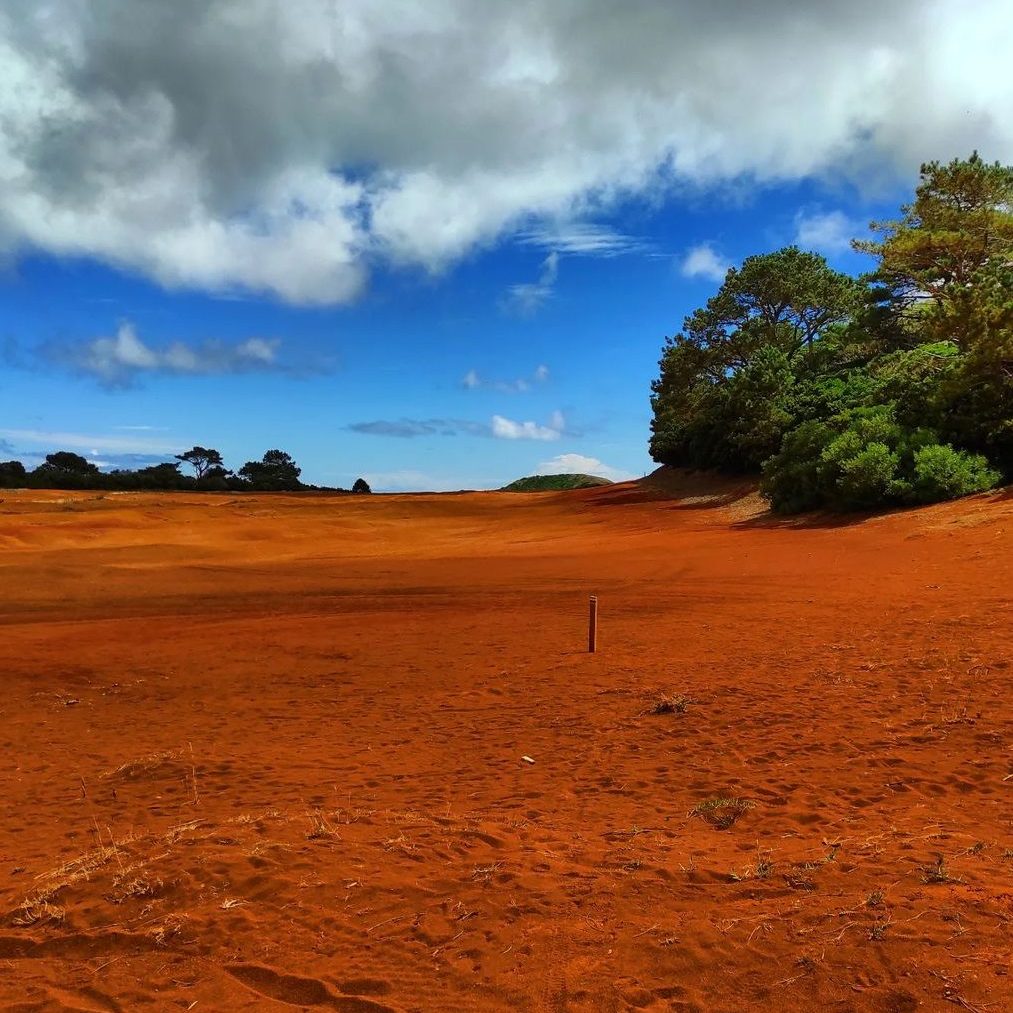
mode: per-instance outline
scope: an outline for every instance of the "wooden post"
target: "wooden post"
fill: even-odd
[[[589,653],[596,653],[597,632],[598,602],[597,596],[591,596],[589,606],[588,648]]]

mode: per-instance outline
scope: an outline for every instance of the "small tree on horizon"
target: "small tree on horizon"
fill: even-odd
[[[44,464],[40,466],[40,470],[48,471],[77,476],[91,476],[99,474],[99,468],[82,456],[68,451],[60,451],[46,455]]]
[[[6,462],[0,462],[0,487],[10,488],[24,485],[27,475],[27,471],[23,463],[18,460],[11,460]]]
[[[359,477],[352,486],[352,492],[358,494],[369,494],[372,492],[371,488],[364,478]]]
[[[195,474],[195,478],[199,481],[204,478],[210,469],[223,467],[223,457],[217,449],[195,446],[181,454],[175,455],[176,459],[191,466]]]
[[[301,470],[289,454],[281,450],[273,449],[267,451],[260,462],[248,461],[239,470],[239,475],[248,480],[255,490],[266,491],[295,491],[302,487],[299,478]]]

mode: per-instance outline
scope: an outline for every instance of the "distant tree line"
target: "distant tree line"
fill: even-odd
[[[66,450],[48,454],[42,464],[29,472],[19,460],[0,462],[0,488],[97,489],[119,491],[160,490],[238,492],[350,491],[304,484],[300,480],[301,470],[289,453],[276,449],[268,450],[259,461],[247,461],[236,473],[226,468],[221,454],[217,449],[196,446],[175,456],[175,460],[135,470],[116,470],[105,472],[81,455]],[[352,493],[370,493],[371,489],[364,479],[360,478],[353,484]],[[185,464],[193,474],[183,474],[180,469]]]
[[[924,165],[913,202],[902,208],[900,220],[871,225],[876,239],[852,244],[879,259],[876,270],[858,279],[832,270],[821,256],[791,247],[749,258],[728,273],[717,294],[685,320],[681,334],[667,340],[653,387],[651,454],[658,463],[761,475],[761,490],[777,511],[789,513],[817,508],[860,509],[937,501],[987,489],[1013,478],[1013,167],[985,163],[976,153],[970,159]]]

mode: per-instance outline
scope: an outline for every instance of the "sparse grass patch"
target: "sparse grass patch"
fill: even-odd
[[[308,840],[328,839],[339,840],[341,839],[339,834],[320,810],[310,814],[311,828],[305,835]]]
[[[758,848],[755,861],[752,865],[744,867],[741,873],[731,872],[729,877],[735,882],[740,882],[752,880],[764,880],[769,878],[773,873],[775,866],[772,860],[772,851],[762,852]]]
[[[181,934],[188,919],[186,915],[170,914],[160,926],[158,926],[149,933],[151,937],[158,946],[166,946],[174,939]]]
[[[689,815],[701,818],[715,829],[722,830],[728,829],[746,812],[754,807],[755,803],[749,800],[735,797],[716,797],[700,803],[691,810]]]
[[[10,917],[11,924],[16,927],[28,927],[49,922],[62,922],[65,916],[65,909],[51,903],[49,898],[43,894],[38,896],[26,898],[21,905]]]
[[[885,895],[883,891],[878,889],[871,892],[868,896],[865,903],[867,907],[876,908],[883,906],[885,899]]]
[[[649,715],[654,716],[685,713],[689,705],[695,702],[690,698],[681,694],[671,694],[662,696],[651,705],[645,712]]]
[[[943,856],[939,855],[933,864],[922,868],[922,878],[924,883],[929,884],[936,884],[960,882],[959,878],[951,876]]]
[[[163,776],[179,776],[179,769],[183,767],[182,750],[156,752],[125,763],[102,776],[109,778],[115,778],[125,780],[137,780],[144,777]]]
[[[128,876],[123,875],[113,878],[113,892],[108,898],[112,903],[119,904],[131,899],[141,899],[154,897],[162,890],[163,884],[160,879],[141,876]]]
[[[818,888],[812,874],[820,867],[816,864],[809,861],[796,866],[790,871],[784,875],[785,882],[791,889],[813,891]]]

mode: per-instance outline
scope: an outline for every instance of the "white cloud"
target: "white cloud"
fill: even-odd
[[[530,376],[507,380],[484,379],[475,369],[469,370],[462,379],[461,383],[464,388],[470,390],[483,389],[490,389],[505,393],[522,393],[530,390],[533,386],[542,384],[548,381],[550,374],[548,367],[543,364],[536,367]]]
[[[531,283],[521,283],[510,286],[504,304],[507,309],[524,316],[532,314],[551,297],[558,275],[559,253],[553,250],[543,261],[538,281]]]
[[[564,453],[539,464],[536,474],[541,475],[564,474],[586,474],[606,478],[615,482],[629,481],[635,478],[634,474],[605,464],[596,458],[573,453]]]
[[[703,243],[689,249],[681,263],[680,270],[683,276],[689,278],[700,278],[719,283],[723,281],[729,268],[730,264],[716,253],[710,244]]]
[[[48,431],[28,429],[0,429],[0,439],[8,440],[13,444],[36,446],[51,449],[84,450],[91,455],[116,454],[171,455],[178,450],[177,442],[158,438],[135,436],[110,436],[58,431]]]
[[[456,491],[464,487],[460,480],[438,476],[412,469],[401,469],[382,472],[366,472],[362,476],[374,491],[402,492],[411,491],[426,491],[433,492]]]
[[[1007,68],[1013,33],[1007,0],[860,0],[842,3],[641,0],[618,14],[614,0],[537,0],[527,3],[277,0],[40,0],[2,6],[0,19],[0,257],[38,249],[57,255],[91,257],[141,273],[163,284],[223,292],[250,290],[295,303],[341,303],[355,298],[367,280],[367,265],[379,259],[438,271],[476,247],[527,228],[558,252],[601,253],[623,247],[623,239],[578,223],[606,216],[618,198],[740,178],[772,183],[841,171],[858,181],[901,172],[910,183],[920,161],[980,151],[987,157],[1013,162],[1013,77]]]
[[[604,257],[613,257],[630,253],[645,252],[651,249],[650,244],[634,236],[626,235],[604,225],[584,222],[547,224],[521,231],[516,236],[521,243],[555,250],[565,254]]]
[[[836,210],[828,212],[799,212],[795,219],[796,232],[795,243],[804,250],[812,250],[831,255],[849,250],[852,239],[868,232],[865,226],[851,219],[841,211]]]
[[[565,420],[561,412],[557,411],[552,414],[548,425],[543,425],[530,421],[515,421],[499,415],[493,415],[491,422],[491,430],[493,437],[511,440],[525,440],[554,441],[559,439],[565,430]]]
[[[50,346],[45,351],[46,357],[92,375],[108,384],[125,384],[141,375],[160,373],[195,375],[233,373],[278,368],[277,353],[280,341],[260,338],[251,338],[233,345],[211,340],[198,345],[176,341],[162,348],[150,347],[140,339],[131,323],[123,322],[113,337],[102,337],[85,344]]]

